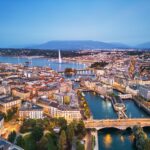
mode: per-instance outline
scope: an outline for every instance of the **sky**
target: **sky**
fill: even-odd
[[[39,44],[49,41],[54,40],[91,40],[107,42],[119,42],[131,45],[134,45],[150,41],[150,0],[0,0],[0,47],[14,47],[30,45]]]

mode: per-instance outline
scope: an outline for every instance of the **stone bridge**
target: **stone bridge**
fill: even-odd
[[[81,75],[94,76],[95,74],[95,73],[94,69],[88,69],[90,68],[86,69],[76,69],[76,75]],[[58,71],[58,73],[63,74],[64,74],[64,71]]]
[[[85,121],[84,122],[86,128],[92,128],[90,129],[95,128],[97,130],[99,130],[105,128],[115,128],[119,129],[124,130],[129,127],[131,127],[131,128],[136,125],[143,127],[147,127],[150,126],[150,118],[137,118],[139,119],[135,118],[137,119],[111,119],[95,120],[91,119],[90,121],[90,119]]]
[[[118,96],[122,99],[132,99],[132,94],[119,94]]]

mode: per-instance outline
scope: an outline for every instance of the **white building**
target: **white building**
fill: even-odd
[[[68,122],[70,122],[74,120],[80,120],[82,117],[79,109],[77,108],[73,108],[69,106],[61,105],[59,105],[59,104],[55,102],[51,102],[49,105],[49,112],[51,117],[55,117],[57,118],[61,117],[65,118]]]
[[[13,107],[20,107],[21,103],[21,101],[19,97],[13,97],[9,95],[2,95],[4,94],[0,95],[0,110],[4,112],[5,113],[7,113],[7,110],[11,109]]]
[[[0,137],[3,131],[4,123],[4,119],[1,115],[0,118]]]
[[[146,99],[148,101],[150,101],[150,85],[140,85],[139,88],[139,95]]]
[[[139,92],[139,90],[134,88],[132,87],[134,86],[127,86],[126,88],[126,92],[132,94],[133,96],[137,96]]]
[[[24,118],[37,119],[42,119],[43,117],[43,108],[42,107],[29,102],[25,102],[19,110],[19,116],[22,120]]]

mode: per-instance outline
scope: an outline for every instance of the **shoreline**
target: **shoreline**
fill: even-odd
[[[98,131],[96,130],[97,131],[92,131],[91,133],[95,138],[95,143],[94,150],[99,150],[98,135]]]

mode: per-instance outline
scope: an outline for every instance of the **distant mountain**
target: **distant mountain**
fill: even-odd
[[[141,48],[150,49],[150,42],[145,42],[147,43],[143,43],[136,46],[137,48]]]
[[[30,47],[30,48],[41,49],[55,49],[70,50],[88,49],[105,49],[120,48],[130,48],[129,46],[121,43],[111,43],[96,41],[85,40],[81,41],[51,41],[38,45]]]

